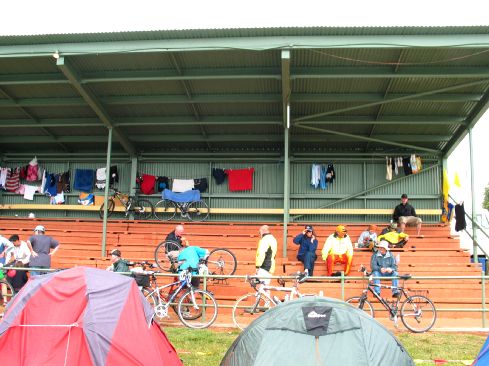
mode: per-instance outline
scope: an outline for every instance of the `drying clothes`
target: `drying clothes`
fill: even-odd
[[[422,169],[422,163],[421,158],[420,156],[416,156],[416,163],[418,171],[419,173]]]
[[[20,168],[20,175],[19,175],[21,180],[25,180],[27,177],[28,166],[24,166]]]
[[[25,186],[24,184],[20,184],[18,189],[17,189],[15,193],[19,194],[20,195],[24,195],[25,191]]]
[[[419,172],[419,170],[417,166],[416,157],[413,153],[410,157],[410,162],[413,175]]]
[[[464,230],[466,227],[465,212],[463,203],[459,204],[455,204],[455,218],[456,222],[455,224],[455,228],[456,232]]]
[[[20,185],[20,168],[19,167],[15,168],[9,169],[6,180],[5,185],[5,189],[10,192],[15,192],[19,189]]]
[[[67,171],[62,174],[61,175],[61,179],[63,186],[63,190],[61,190],[65,193],[70,193],[71,190],[70,185],[70,171]]]
[[[44,168],[43,170],[40,166],[38,169],[37,179],[38,181],[42,179],[43,173]]]
[[[393,169],[393,173],[397,176],[399,173],[399,169],[398,169],[399,167],[397,163],[397,158],[391,158],[392,165]]]
[[[96,182],[95,184],[96,188],[100,189],[101,190],[105,189],[106,181],[106,168],[100,168],[96,170]]]
[[[60,204],[64,204],[65,203],[64,194],[62,191],[61,193],[59,193],[55,196],[50,198],[50,204],[56,205]]]
[[[214,178],[217,185],[224,183],[226,177],[225,172],[223,169],[217,168],[213,168],[212,170],[212,174]]]
[[[34,158],[29,164],[27,170],[27,175],[26,180],[29,181],[37,181],[38,179],[38,171],[39,167],[37,162],[37,158]]]
[[[320,180],[319,184],[321,189],[325,190],[327,187],[327,180],[326,182],[327,171],[326,167],[323,165],[322,164],[320,171]]]
[[[8,174],[9,170],[8,168],[0,168],[0,187],[5,188],[6,179]]]
[[[159,176],[156,180],[156,188],[158,192],[162,192],[164,189],[168,189],[169,187],[169,181],[168,177],[164,176]]]
[[[391,181],[392,179],[392,159],[388,157],[386,157],[386,180]]]
[[[225,171],[228,176],[228,187],[229,191],[239,191],[252,190],[253,186],[253,178],[254,168],[247,168],[245,169],[238,169],[234,170],[230,169]]]
[[[194,189],[198,190],[201,193],[206,191],[208,187],[208,183],[207,178],[201,178],[199,179],[194,179]]]
[[[23,198],[27,200],[31,200],[31,202],[34,198],[34,196],[35,192],[40,188],[38,186],[26,185],[24,185],[24,194]]]
[[[42,181],[41,179],[40,193],[43,194],[45,193],[46,178],[47,172],[45,169],[43,172]]]
[[[327,167],[326,174],[326,181],[329,183],[334,183],[332,182],[336,179],[336,175],[335,171],[334,166],[332,163],[329,163]]]
[[[142,181],[140,185],[140,190],[143,194],[147,195],[150,195],[154,193],[154,189],[155,185],[156,177],[152,175],[143,174],[142,177]]]
[[[402,157],[398,157],[393,159],[397,159],[396,165],[398,166],[399,174],[401,173],[401,168],[403,168],[403,161]]]
[[[412,170],[410,162],[410,158],[409,156],[407,157],[403,157],[402,160],[404,172],[405,175],[409,175],[412,174]]]
[[[111,166],[110,168],[109,175],[110,173],[109,182],[110,186],[113,186],[114,184],[119,182],[119,178],[117,166]]]
[[[320,183],[321,173],[321,165],[317,164],[312,164],[311,169],[311,186],[317,189]]]
[[[51,173],[50,174],[46,174],[46,179],[44,187],[42,188],[42,192],[47,194],[47,195],[52,197],[56,196],[57,192],[57,177],[55,174]]]
[[[75,189],[84,192],[91,192],[93,188],[94,185],[95,171],[90,169],[76,169],[75,174],[74,190]]]
[[[173,200],[171,201],[178,202],[192,202],[201,200],[200,191],[196,190],[191,190],[184,192],[173,192],[167,189],[165,189],[162,193],[162,199]]]
[[[173,179],[172,187],[172,191],[175,192],[185,192],[194,188],[194,180],[192,179]]]

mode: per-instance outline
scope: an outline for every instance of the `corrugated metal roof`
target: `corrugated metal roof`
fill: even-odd
[[[489,35],[489,26],[474,27],[385,27],[331,28],[327,27],[185,30],[142,32],[9,36],[0,37],[0,132],[3,150],[22,150],[20,146],[8,141],[8,136],[45,136],[40,148],[62,151],[55,138],[66,136],[83,138],[98,137],[93,141],[68,143],[76,151],[91,149],[107,150],[102,137],[107,135],[102,119],[117,126],[138,151],[193,150],[212,152],[238,149],[283,151],[283,88],[282,75],[290,74],[291,152],[338,152],[389,153],[393,151],[443,155],[462,136],[466,127],[489,100],[489,53],[486,46],[432,47],[401,46],[407,36],[430,36],[457,41],[459,37]],[[1,52],[10,46],[58,44],[68,47],[98,42],[101,51],[65,56],[65,66],[58,66],[52,55],[31,57],[28,53],[17,57]],[[226,39],[228,49],[196,50],[195,46],[175,52],[164,49],[150,49],[146,41],[207,39]],[[290,50],[290,69],[282,64],[282,48],[288,48],[287,43],[276,49],[255,50],[232,48],[233,42],[246,37],[258,49],[260,44],[272,38],[278,41],[301,36],[300,48]],[[316,37],[372,36],[372,43],[367,46],[342,38],[347,43],[330,46],[312,45]],[[113,47],[115,42],[130,42],[132,49],[104,53],[104,47]],[[397,37],[399,45],[375,45],[376,36],[381,41],[383,36]],[[178,142],[153,141],[152,135],[179,135]],[[398,146],[367,139],[392,134],[391,140]],[[337,136],[321,129],[361,136]],[[319,129],[314,131],[301,128],[301,124]],[[303,142],[309,135],[313,141],[309,144]],[[55,136],[50,140],[45,128]],[[268,144],[262,136],[271,136]],[[65,74],[72,72],[71,82]]]

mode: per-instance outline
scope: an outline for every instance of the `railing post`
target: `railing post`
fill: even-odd
[[[481,285],[482,291],[482,327],[485,328],[486,326],[486,307],[485,303],[486,301],[485,286],[485,282],[486,276],[484,270],[483,272],[482,270],[481,275],[482,283],[481,281],[482,287]]]
[[[341,298],[344,302],[345,298],[345,280],[344,271],[341,271]]]

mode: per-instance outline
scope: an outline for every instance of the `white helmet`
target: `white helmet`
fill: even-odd
[[[383,240],[381,240],[379,244],[376,246],[379,248],[383,248],[387,250],[389,250],[389,243],[387,241]]]
[[[38,231],[45,232],[45,230],[44,226],[40,225],[39,225],[35,227],[34,232]]]

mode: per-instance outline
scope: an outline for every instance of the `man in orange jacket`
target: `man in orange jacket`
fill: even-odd
[[[353,254],[353,248],[350,237],[347,234],[347,228],[343,225],[337,225],[335,232],[328,237],[322,249],[322,258],[326,261],[327,269],[327,275],[332,277],[333,273],[334,264],[339,263],[346,265],[344,271],[346,276],[349,274],[351,266]],[[334,276],[340,275],[340,272],[335,272]]]

